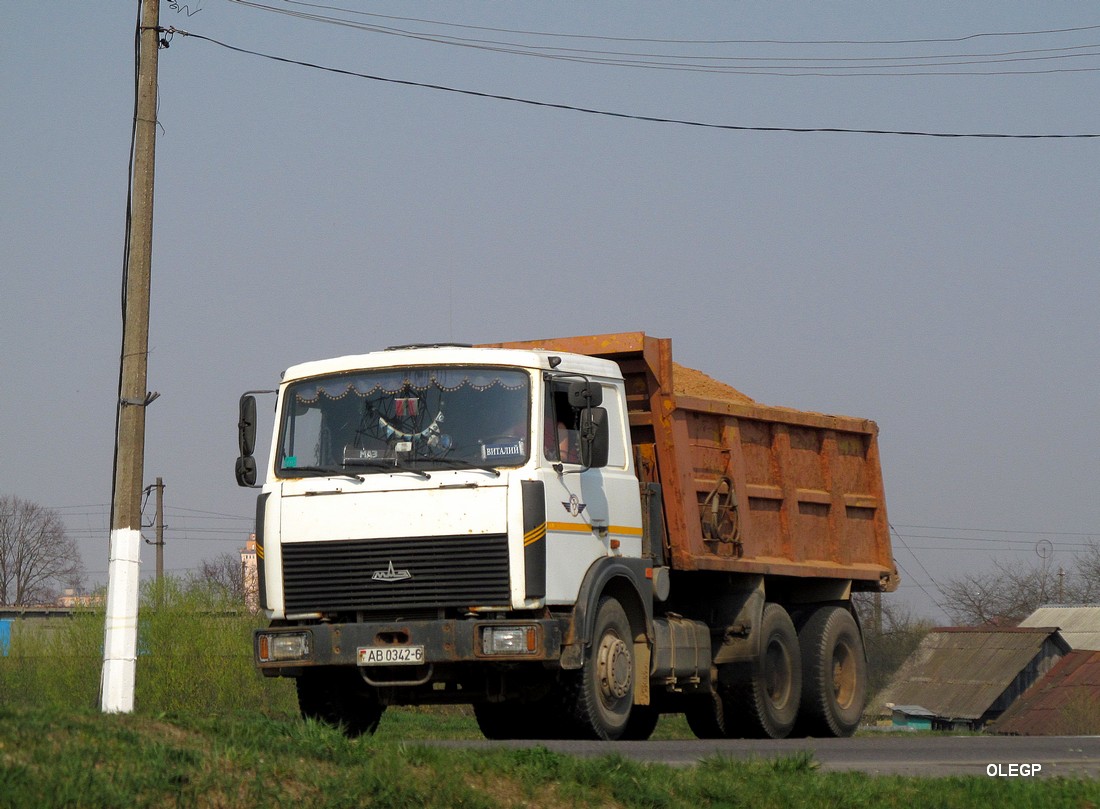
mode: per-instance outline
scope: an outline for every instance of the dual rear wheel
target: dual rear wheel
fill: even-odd
[[[848,610],[838,606],[816,609],[798,633],[803,665],[802,705],[798,728],[804,735],[848,737],[857,729],[865,705],[867,674],[863,643],[857,624]]]
[[[784,738],[792,734],[819,736],[849,736],[857,729],[865,702],[866,670],[861,634],[849,610],[839,606],[818,607],[797,632],[788,612],[779,604],[770,603],[764,607],[761,624],[761,650],[757,660],[734,673],[734,684],[714,695],[698,696],[685,712],[689,726],[699,738],[757,737]]]

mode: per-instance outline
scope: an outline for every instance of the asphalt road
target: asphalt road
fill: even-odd
[[[823,771],[860,771],[870,774],[892,774],[933,777],[963,775],[1015,779],[1036,777],[1081,776],[1100,779],[1100,737],[901,736],[895,734],[844,739],[826,739],[606,742],[564,741],[437,741],[428,744],[476,750],[499,746],[514,748],[541,746],[554,751],[580,756],[620,755],[627,759],[687,767],[713,755],[737,759],[782,757],[805,751],[811,752]]]

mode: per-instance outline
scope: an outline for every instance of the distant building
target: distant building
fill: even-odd
[[[934,717],[933,712],[920,706],[900,705],[886,705],[891,714],[891,724],[895,727],[913,730],[931,730]]]
[[[1020,627],[1036,627],[1045,626],[1058,628],[1062,636],[1073,650],[1100,651],[1100,605],[1089,605],[1067,606],[1041,606],[1020,623]]]
[[[82,594],[76,593],[74,589],[68,588],[64,592],[56,601],[57,606],[70,609],[79,607],[92,608],[103,606],[105,602],[105,597],[102,593],[94,595]]]
[[[253,614],[259,610],[258,585],[258,565],[256,539],[256,535],[252,533],[246,543],[245,548],[240,551],[241,559],[242,583],[246,606]]]
[[[995,732],[1014,735],[1100,735],[1100,605],[1056,606],[1041,606],[1021,623],[1022,627],[1055,626],[1073,651],[1064,656],[1047,674],[1008,709],[991,727]]]
[[[1042,680],[1030,689],[992,724],[991,729],[997,733],[1015,735],[1100,735],[1100,651],[1081,650],[1068,653],[1047,674]]]
[[[1002,714],[1069,651],[1070,647],[1054,627],[1036,628],[940,628],[931,631],[898,671],[878,699],[904,708],[899,713],[895,706],[892,717],[896,723],[927,723],[934,729],[979,729]]]

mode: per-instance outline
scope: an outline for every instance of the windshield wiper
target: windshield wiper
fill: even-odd
[[[312,477],[327,476],[348,478],[355,480],[359,480],[358,476],[348,473],[337,468],[316,466],[297,466],[295,467],[284,467],[281,471],[290,476]]]
[[[473,462],[458,458],[434,458],[431,462],[445,464],[456,469],[468,469],[482,471],[491,474],[495,477],[499,477],[501,474],[499,470],[493,467],[484,465],[480,465]]]
[[[422,470],[403,465],[395,459],[370,458],[366,459],[354,458],[347,458],[344,466],[365,467],[382,472],[388,471],[395,472],[407,472],[421,477],[425,479],[430,479],[430,474]],[[362,475],[348,475],[361,479]]]

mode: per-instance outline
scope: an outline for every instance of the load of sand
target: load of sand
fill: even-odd
[[[741,403],[751,403],[755,401],[731,386],[719,381],[700,371],[673,362],[673,388],[676,395],[723,400]]]

